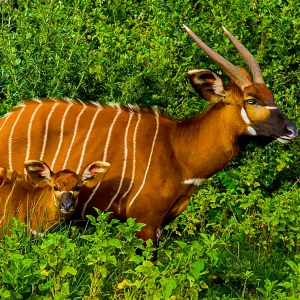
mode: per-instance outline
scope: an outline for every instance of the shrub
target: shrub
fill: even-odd
[[[250,144],[225,171],[215,175],[194,195],[187,210],[163,232],[158,262],[150,263],[151,242],[144,246],[133,234],[143,226],[130,220],[123,224],[118,221],[106,222],[107,214],[100,214],[97,219],[91,217],[92,229],[82,230],[67,227],[40,238],[30,239],[23,234],[23,225],[15,221],[11,236],[7,236],[1,241],[0,282],[0,296],[5,299],[241,299],[298,299],[300,291],[299,276],[299,179],[300,169],[299,140],[290,145],[283,145],[275,142],[262,149]],[[141,1],[99,0],[53,1],[3,0],[0,6],[1,19],[0,50],[0,114],[4,114],[22,99],[33,97],[64,97],[103,102],[136,103],[142,106],[159,106],[167,114],[176,119],[186,119],[206,107],[187,82],[187,71],[196,68],[218,69],[187,35],[181,24],[186,24],[211,47],[237,65],[245,64],[221,30],[222,25],[234,33],[255,56],[260,64],[267,84],[274,92],[276,102],[299,126],[299,34],[300,30],[299,5],[296,1],[250,1],[245,5],[245,1],[171,1],[149,0]],[[135,254],[136,248],[142,248],[144,253],[141,257]]]

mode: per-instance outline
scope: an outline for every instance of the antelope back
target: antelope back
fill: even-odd
[[[42,101],[27,101],[22,105],[16,108],[4,118],[0,120],[0,137],[5,141],[0,148],[0,165],[6,168],[22,171],[23,167],[22,161],[37,158],[46,162],[49,167],[55,172],[67,168],[73,170],[78,174],[83,173],[83,167],[93,160],[106,161],[113,161],[110,170],[99,191],[100,183],[92,191],[87,187],[83,187],[81,191],[83,202],[83,216],[87,207],[89,208],[89,213],[93,213],[92,202],[96,193],[98,198],[100,194],[104,194],[104,200],[95,206],[103,210],[109,209],[116,199],[122,199],[122,204],[129,197],[136,199],[142,190],[146,182],[150,168],[160,163],[154,152],[161,152],[164,147],[164,141],[168,141],[171,132],[176,122],[160,116],[155,112],[149,111],[142,112],[136,107],[124,108],[122,109],[118,106],[109,106],[103,107],[95,103],[52,99],[46,99]],[[160,158],[164,157],[171,162],[168,151],[160,154]],[[170,127],[170,131],[165,131],[165,127]],[[119,211],[119,203],[115,209]]]

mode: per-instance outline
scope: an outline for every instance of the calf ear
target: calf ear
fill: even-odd
[[[221,77],[220,78],[217,74],[210,70],[200,69],[202,70],[193,70],[188,72],[189,79],[193,87],[198,94],[206,100],[212,103],[216,103],[220,101],[223,101],[226,95],[225,89],[225,85]]]
[[[40,187],[44,187],[50,183],[51,178],[53,174],[51,170],[48,165],[44,162],[37,160],[30,160],[24,162],[25,168],[29,178],[33,183]]]
[[[101,181],[109,169],[111,164],[107,162],[97,161],[90,164],[84,169],[84,170],[82,174],[82,180],[83,184],[87,186],[88,188],[92,188],[93,187]]]

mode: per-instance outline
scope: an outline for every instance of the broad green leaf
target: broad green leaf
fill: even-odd
[[[68,266],[63,266],[62,271],[61,269],[60,275],[61,277],[65,277],[68,274],[75,275],[77,274],[77,270],[75,268]]]
[[[192,273],[196,280],[197,279],[199,278],[200,274],[204,269],[204,265],[205,265],[204,259],[199,259],[199,260],[193,263],[192,265],[194,268],[192,272]]]

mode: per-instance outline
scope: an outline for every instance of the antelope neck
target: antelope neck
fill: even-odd
[[[240,124],[239,120],[226,117],[226,111],[228,108],[222,103],[218,103],[212,108],[195,118],[191,120],[178,123],[178,134],[173,135],[174,143],[174,150],[178,159],[183,166],[187,173],[183,174],[184,178],[198,178],[207,179],[218,171],[221,170],[235,157],[239,150],[238,142]]]

